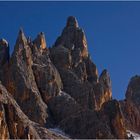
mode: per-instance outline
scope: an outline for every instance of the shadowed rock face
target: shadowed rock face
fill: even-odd
[[[45,128],[41,127],[40,125],[29,120],[27,116],[23,113],[19,106],[13,98],[7,91],[4,86],[0,84],[0,138],[3,139],[51,139],[49,138],[56,139],[60,139],[67,138],[62,136],[61,136],[53,132],[51,132]]]
[[[40,33],[35,40],[34,40],[32,45],[30,45],[32,49],[32,53],[33,63],[32,67],[35,78],[35,80],[37,84],[37,86],[45,103],[47,103],[50,98],[58,95],[62,87],[63,87],[60,76],[57,70],[53,64],[52,63],[49,57],[49,51],[46,47],[45,36],[43,33]]]
[[[65,26],[69,27],[73,27],[77,28],[78,27],[78,23],[76,18],[72,16],[69,16],[67,20],[67,25]]]
[[[62,33],[60,37],[59,36],[55,43],[55,46],[62,45],[70,50],[75,50],[79,48],[79,53],[81,53],[82,57],[85,57],[85,59],[88,55],[87,45],[86,38],[84,32],[81,28],[78,27],[78,23],[75,17],[70,17],[72,16],[68,17],[66,27],[64,28]]]
[[[53,98],[49,101],[48,106],[50,110],[51,114],[52,112],[52,117],[54,118],[55,124],[59,124],[62,120],[68,118],[72,115],[82,110],[82,108],[80,106],[71,96],[64,92],[61,92],[60,95],[57,96]]]
[[[140,132],[140,118],[139,120],[140,112],[140,76],[139,76],[135,75],[137,76],[132,77],[129,83],[126,93],[126,99],[122,101],[120,101],[122,109],[124,116],[125,124],[127,129],[130,130],[131,130],[138,133]]]
[[[1,67],[9,61],[9,47],[8,42],[4,39],[0,39],[0,70],[1,68]]]
[[[123,117],[120,106],[119,102],[116,100],[110,100],[112,101],[105,102],[102,107],[100,114],[103,118],[106,123],[110,126],[111,130],[111,134],[115,135],[113,136],[119,139],[123,138],[127,138],[126,131],[123,119]]]
[[[44,33],[42,32],[38,34],[36,38],[32,41],[31,38],[26,38],[22,30],[20,30],[17,39],[11,58],[9,58],[9,47],[7,41],[3,40],[0,40],[0,80],[3,82],[0,85],[0,138],[7,139],[13,138],[22,139],[20,138],[29,139],[41,139],[39,138],[45,139],[66,138],[50,131],[45,127],[57,127],[61,129],[72,138],[127,138],[126,133],[126,129],[133,130],[137,132],[139,131],[139,81],[140,77],[134,77],[129,84],[126,96],[126,100],[118,102],[117,100],[112,100],[111,80],[107,70],[104,70],[99,77],[96,66],[91,59],[89,54],[85,35],[83,30],[79,26],[75,17],[69,16],[65,27],[53,46],[48,49]]]
[[[7,67],[7,66],[9,62],[9,47],[8,42],[4,39],[0,39],[0,80],[3,80],[4,78],[4,68]]]

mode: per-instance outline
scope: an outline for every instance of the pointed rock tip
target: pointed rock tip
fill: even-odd
[[[19,32],[19,34],[24,34],[23,29],[24,28],[20,27]]]
[[[22,43],[24,46],[27,42],[27,38],[26,38],[22,28],[20,28],[18,34],[16,44]]]
[[[99,78],[100,83],[103,79],[103,81],[106,79],[110,80],[107,82],[111,82],[110,76],[108,71],[106,70],[108,69],[104,69],[100,75]]]
[[[72,16],[70,16],[67,18],[67,22],[66,27],[70,27],[70,26],[74,27],[78,27],[78,23],[76,17]]]
[[[47,46],[44,32],[40,32],[40,34],[39,32],[36,39],[35,39],[38,45],[37,44],[38,48],[40,47],[42,49],[46,49]]]
[[[20,27],[19,31],[18,36],[22,38],[25,38],[24,32],[22,27]]]
[[[0,40],[0,45],[7,47],[9,46],[7,40],[3,38],[1,39]]]
[[[104,69],[102,72],[102,74],[107,74],[108,73],[107,69]]]

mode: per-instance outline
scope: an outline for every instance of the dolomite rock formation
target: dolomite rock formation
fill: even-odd
[[[63,30],[61,36],[59,36],[54,45],[50,50],[50,53],[51,59],[54,64],[58,70],[60,74],[62,80],[63,86],[63,90],[75,99],[83,108],[87,108],[96,110],[100,109],[102,104],[112,98],[111,85],[111,81],[108,73],[107,70],[103,71],[99,79],[98,76],[96,65],[92,62],[89,54],[88,51],[86,39],[84,32],[78,25],[78,23],[75,17],[70,16],[67,20],[66,26]]]
[[[126,95],[126,99],[122,101],[112,100],[111,79],[107,69],[104,69],[99,77],[96,66],[92,60],[89,53],[85,35],[83,29],[80,28],[77,19],[71,15],[67,20],[66,25],[61,34],[57,39],[55,43],[51,48],[47,48],[45,36],[43,32],[39,33],[33,41],[30,37],[26,38],[22,29],[19,32],[12,56],[9,58],[9,46],[6,40],[2,39],[0,41],[0,81],[1,79],[0,88],[0,138],[7,139],[44,139],[69,138],[49,130],[48,128],[58,128],[64,131],[71,138],[113,138],[120,138],[122,139],[127,138],[126,129],[132,130],[139,133],[139,115],[140,111],[139,104],[139,77],[134,77],[130,82]]]
[[[10,59],[9,66],[6,72],[7,77],[6,75],[4,82],[3,82],[7,89],[13,96],[23,111],[30,119],[43,125],[44,124],[45,124],[47,116],[47,105],[45,104],[40,96],[40,93],[37,87],[37,85],[35,81],[35,79],[32,68],[33,63],[32,59],[32,55],[30,46],[28,45],[27,40],[22,30],[20,30],[18,35],[14,50],[14,51],[11,58]]]

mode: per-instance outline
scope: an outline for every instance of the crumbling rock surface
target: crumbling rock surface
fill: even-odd
[[[45,128],[41,127],[40,125],[29,120],[27,116],[23,113],[19,106],[8,91],[6,90],[4,86],[0,83],[0,138],[3,139],[50,139],[50,138],[54,139],[58,139],[67,138],[65,137],[59,136],[58,134],[50,132],[50,131]]]

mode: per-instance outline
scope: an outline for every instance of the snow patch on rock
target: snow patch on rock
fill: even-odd
[[[48,130],[57,134],[61,136],[67,138],[71,138],[66,134],[59,128],[49,128]]]
[[[140,140],[140,134],[134,132],[129,130],[127,130],[127,134],[128,138],[129,138],[136,140]]]

